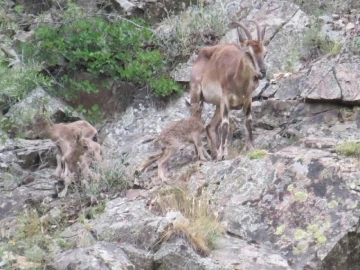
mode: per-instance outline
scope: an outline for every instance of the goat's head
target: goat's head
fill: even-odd
[[[33,121],[31,122],[31,126],[34,132],[39,135],[42,135],[46,127],[49,126],[50,122],[50,118],[49,120],[46,115],[39,113],[37,113],[34,117]]]
[[[263,79],[266,75],[266,66],[264,60],[267,53],[266,47],[269,43],[269,40],[264,40],[266,28],[266,24],[262,30],[261,30],[258,22],[253,20],[249,20],[256,25],[257,33],[257,40],[253,39],[249,30],[242,24],[233,20],[232,24],[238,26],[243,30],[247,37],[246,40],[239,32],[239,40],[241,43],[243,48],[246,49],[246,53],[254,60],[255,68],[257,73],[256,77],[259,79]]]
[[[81,154],[83,154],[87,152],[89,148],[89,145],[86,139],[82,137],[82,131],[78,132],[74,132],[75,138],[75,142],[74,140],[71,146],[72,148],[76,148]]]
[[[202,99],[199,103],[192,103],[192,104],[186,99],[185,98],[186,105],[188,108],[190,112],[190,115],[197,118],[201,118],[201,116],[203,108],[203,103]]]

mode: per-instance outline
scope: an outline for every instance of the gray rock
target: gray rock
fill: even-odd
[[[329,102],[337,101],[343,103],[355,104],[360,104],[360,85],[357,78],[359,71],[359,63],[348,62],[345,60],[338,63],[333,60],[324,58],[316,62],[307,70],[302,71],[287,77],[283,77],[274,85],[270,85],[262,94],[263,97],[273,97],[280,99],[293,99],[302,98],[314,101]]]
[[[360,173],[355,164],[344,158],[338,160],[335,155],[324,150],[312,149],[303,149],[293,145],[259,160],[249,160],[245,158],[239,158],[225,161],[220,164],[206,164],[200,168],[207,182],[207,192],[212,195],[214,206],[212,211],[217,211],[227,225],[228,231],[246,240],[260,243],[271,248],[273,252],[284,254],[287,259],[293,262],[295,269],[302,269],[305,262],[316,261],[314,254],[325,254],[319,257],[321,261],[342,236],[358,223],[359,212],[356,207],[358,195],[351,190],[350,183],[359,183],[355,174]]]
[[[45,91],[40,87],[38,87],[32,91],[21,101],[17,103],[11,107],[6,115],[11,123],[13,127],[17,132],[24,133],[25,138],[36,138],[37,134],[32,133],[30,124],[34,116],[37,112],[42,110],[45,105],[48,115],[56,119],[56,117],[61,119],[65,115],[78,119],[82,118],[79,114],[73,111],[70,107],[60,100],[52,96]]]
[[[30,169],[36,166],[40,165],[45,166],[50,164],[51,166],[55,162],[54,158],[55,148],[55,144],[49,140],[35,140],[13,139],[7,139],[2,146],[0,144],[0,163],[2,168],[8,168],[12,163],[16,163],[20,165],[23,169]]]
[[[294,72],[299,71],[302,66],[300,59],[304,47],[303,44],[303,36],[307,29],[306,27],[309,22],[309,19],[307,15],[299,9],[298,9],[294,15],[291,18],[280,30],[271,41],[267,48],[270,53],[266,56],[265,62],[268,66],[268,77],[274,74],[274,73],[287,71]]]
[[[162,231],[158,231],[160,224],[164,221],[162,217],[156,216],[147,210],[145,201],[143,200],[130,201],[126,199],[120,198],[107,202],[104,213],[95,220],[89,222],[97,236],[97,238],[106,241],[124,243],[130,244],[137,248],[145,250],[151,250],[155,245]]]
[[[207,258],[202,258],[196,254],[189,244],[183,238],[174,237],[174,238],[162,244],[161,248],[154,254],[154,264],[156,269],[163,270],[171,269],[176,270],[218,270],[223,269],[221,270],[234,269],[230,267],[225,267],[219,264],[216,264]]]
[[[103,269],[116,270],[121,269],[134,270],[136,269],[134,264],[132,264],[121,247],[116,243],[99,242],[93,246],[85,248],[79,248],[61,253],[56,256],[53,264],[55,268],[60,270],[73,269],[94,270]]]

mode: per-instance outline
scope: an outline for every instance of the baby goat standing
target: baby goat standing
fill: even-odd
[[[81,159],[85,156],[89,149],[88,143],[82,139],[82,131],[76,135],[76,140],[70,143],[66,153],[65,153],[62,158],[65,162],[67,164],[66,173],[63,174],[64,178],[64,188],[58,195],[59,199],[60,198],[64,197],[67,193],[68,188],[72,181],[83,178],[83,174],[88,175],[89,168],[88,167],[88,163]]]
[[[51,120],[40,114],[38,114],[35,118],[33,125],[34,130],[39,136],[43,136],[52,140],[56,145],[57,150],[56,159],[57,163],[57,167],[53,175],[58,178],[62,173],[62,168],[61,163],[62,157],[67,151],[69,147],[69,143],[75,140],[76,133],[81,131],[83,136],[87,138],[91,139],[95,138],[97,134],[97,130],[90,124],[87,121],[81,120],[71,123],[66,124],[60,123],[55,125]],[[65,170],[67,166],[65,161]]]
[[[203,102],[190,104],[186,99],[186,104],[190,111],[191,116],[189,118],[169,123],[154,142],[157,142],[161,148],[161,152],[149,157],[140,167],[137,171],[142,172],[149,166],[156,161],[158,161],[158,175],[161,180],[165,181],[164,168],[171,157],[179,150],[181,141],[186,142],[194,143],[196,149],[201,161],[205,161],[212,158],[204,149],[201,141],[200,136],[205,130],[204,124],[201,117],[203,106]]]

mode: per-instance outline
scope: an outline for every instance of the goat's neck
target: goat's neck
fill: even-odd
[[[255,62],[254,58],[251,53],[250,51],[245,51],[245,55],[246,55],[254,70],[256,72],[258,68]]]
[[[192,115],[191,118],[193,118],[201,122],[201,123],[205,123],[206,122],[202,119],[201,115]]]

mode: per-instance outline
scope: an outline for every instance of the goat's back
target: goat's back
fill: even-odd
[[[195,132],[198,133],[202,133],[204,130],[204,125],[200,119],[194,117],[191,117],[177,121],[169,123],[163,130],[160,135],[158,139],[158,141],[166,143],[170,140],[175,139],[182,141],[192,141],[191,135]]]
[[[242,96],[246,97],[251,94],[256,83],[254,80],[255,76],[255,68],[250,59],[240,47],[234,46],[225,46],[215,51],[209,61],[207,68],[204,73],[203,81],[204,88],[208,85],[214,84],[214,82],[218,82],[224,90],[231,93],[236,96]]]
[[[91,124],[84,120],[79,120],[74,122],[66,124],[68,127],[80,129],[83,137],[91,139],[97,134],[97,131]]]

